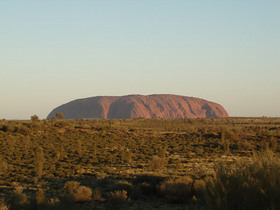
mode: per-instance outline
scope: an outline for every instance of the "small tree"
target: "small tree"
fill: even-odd
[[[5,174],[8,170],[8,165],[6,161],[0,156],[0,174]]]
[[[40,146],[36,148],[35,160],[36,170],[36,174],[39,179],[41,178],[43,171],[43,167],[44,161],[45,161],[43,148]]]
[[[36,194],[36,197],[37,205],[39,205],[39,206],[45,203],[46,201],[45,193],[44,193],[43,189],[39,189]]]
[[[39,121],[39,117],[37,115],[33,115],[32,117],[31,115],[31,121]]]
[[[62,113],[57,113],[56,116],[57,119],[64,119],[64,114]]]
[[[78,139],[76,144],[77,154],[80,156],[82,153],[82,144],[80,139]]]

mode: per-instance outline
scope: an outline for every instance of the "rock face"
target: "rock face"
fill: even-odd
[[[160,94],[156,95],[150,95],[146,96],[142,95],[112,96],[100,96],[75,100],[55,108],[47,117],[48,120],[55,117],[57,113],[63,113],[66,120],[67,119],[96,118],[103,118],[107,119],[120,118],[137,118],[141,117],[146,118],[207,118],[205,117],[213,118],[228,117],[228,114],[224,108],[219,104],[202,99],[191,97],[167,94]]]

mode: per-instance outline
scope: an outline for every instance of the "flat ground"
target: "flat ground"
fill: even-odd
[[[65,208],[74,209],[204,209],[204,202],[200,197],[199,184],[214,177],[216,166],[223,162],[234,168],[236,163],[252,161],[255,153],[271,150],[277,155],[280,151],[280,118],[223,118],[219,119],[136,119],[104,120],[100,119],[90,120],[44,120],[14,121],[0,120],[0,196],[10,208],[31,208],[59,209]],[[94,192],[87,201],[73,197],[73,191],[75,183],[88,188]],[[172,190],[167,190],[167,180],[178,183],[180,187],[173,186]],[[44,198],[39,206],[38,191],[42,192]],[[19,195],[25,197],[25,201],[18,203]],[[189,190],[178,192],[184,184]],[[79,193],[83,196],[83,192]]]

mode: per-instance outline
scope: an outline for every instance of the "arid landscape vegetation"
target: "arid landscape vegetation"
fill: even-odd
[[[34,115],[31,119],[22,121],[0,120],[0,209],[154,209],[280,209],[280,161],[279,157],[280,147],[280,118],[240,118],[200,119],[112,119],[66,120],[62,119],[40,120]],[[56,118],[64,118],[58,114]]]
[[[0,100],[0,210],[188,210],[280,210],[280,58],[280,1],[172,1],[168,0],[114,1],[87,0],[81,1],[58,0],[38,1],[21,0],[17,1],[0,0]]]

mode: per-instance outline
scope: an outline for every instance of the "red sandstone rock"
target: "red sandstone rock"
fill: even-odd
[[[66,119],[95,118],[137,118],[141,117],[146,118],[201,118],[212,117],[210,118],[228,117],[228,114],[224,108],[219,104],[202,99],[191,97],[167,94],[160,94],[156,95],[150,95],[146,96],[142,95],[112,96],[101,96],[82,99],[75,100],[56,108],[47,116],[47,120],[55,117],[56,113],[63,113]]]

